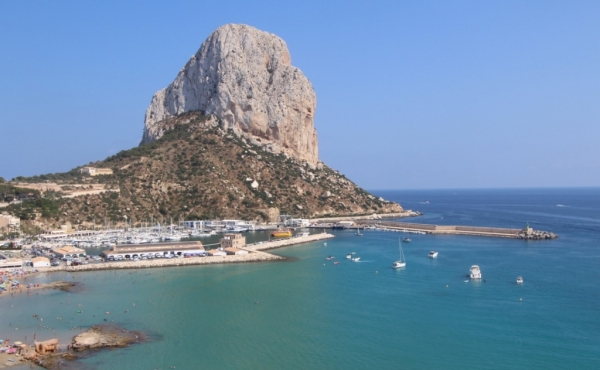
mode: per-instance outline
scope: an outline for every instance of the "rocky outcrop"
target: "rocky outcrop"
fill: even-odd
[[[151,142],[162,136],[169,127],[167,119],[186,112],[197,111],[219,117],[221,126],[260,140],[261,144],[275,146],[275,151],[282,151],[295,158],[306,161],[314,167],[318,161],[317,135],[314,125],[314,117],[316,106],[316,97],[310,82],[299,69],[291,65],[291,58],[285,43],[282,39],[274,35],[246,25],[227,24],[214,31],[185,65],[171,84],[155,94],[145,116],[145,127],[142,144]]]
[[[91,349],[110,347],[125,347],[132,343],[140,341],[142,336],[141,332],[132,331],[128,331],[115,325],[95,325],[85,332],[73,337],[71,346],[74,350],[79,352]]]

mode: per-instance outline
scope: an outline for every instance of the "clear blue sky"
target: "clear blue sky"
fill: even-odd
[[[0,176],[9,177],[64,171],[137,145],[142,137],[144,113],[154,92],[168,85],[206,37],[219,26],[228,23],[244,23],[275,34],[286,40],[294,63],[312,82],[317,94],[316,122],[321,159],[365,188],[376,189],[571,186],[600,186],[600,1],[298,1],[219,1],[0,1]]]

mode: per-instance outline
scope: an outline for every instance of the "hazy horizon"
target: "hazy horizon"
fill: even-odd
[[[0,3],[0,29],[5,36],[0,42],[5,58],[0,58],[3,88],[0,92],[0,129],[5,157],[0,168],[0,176],[6,179],[65,171],[139,145],[142,135],[144,114],[154,93],[167,86],[210,33],[225,23],[244,23],[279,36],[287,43],[294,64],[311,80],[317,96],[316,125],[320,159],[364,188],[382,190],[600,187],[600,124],[600,62],[600,24],[597,20],[600,2],[551,3],[542,1],[481,3],[476,1],[409,3],[383,2],[344,2],[343,6],[310,1],[299,6],[270,1],[202,3],[174,2],[164,3],[51,3],[35,1]]]

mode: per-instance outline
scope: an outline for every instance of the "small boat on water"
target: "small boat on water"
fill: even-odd
[[[360,232],[360,228],[358,228],[356,234],[356,236],[362,236],[364,235]]]
[[[346,255],[346,259],[351,259],[352,257],[352,253],[350,253]]]
[[[360,257],[355,257],[351,259],[353,262],[357,262],[360,261]]]
[[[520,276],[518,276],[516,280],[517,284],[523,284],[523,278]]]
[[[330,255],[330,256],[327,257],[326,260],[331,260],[335,259],[335,257]]]
[[[272,232],[271,231],[271,236],[274,237],[278,238],[281,237],[291,237],[292,235],[292,234],[291,230],[288,229],[286,230],[279,229]]]
[[[407,237],[403,237],[405,238],[402,238],[402,241],[406,243],[410,243],[413,241],[409,238]]]
[[[481,279],[482,275],[481,276],[481,271],[478,265],[472,265],[470,269],[470,276],[469,274],[470,279]]]
[[[400,259],[394,262],[392,267],[395,269],[405,267],[406,265],[405,257],[404,256],[401,243],[399,239],[398,243],[399,245]]]
[[[335,264],[333,265],[336,265],[341,264],[339,263],[341,262],[337,261],[333,263]]]
[[[430,257],[428,258],[437,258],[438,254],[438,252],[436,251],[430,251],[428,256]]]

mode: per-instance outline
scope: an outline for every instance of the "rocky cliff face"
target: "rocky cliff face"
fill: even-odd
[[[261,144],[267,144],[276,152],[284,152],[297,159],[304,160],[314,167],[318,161],[317,135],[314,125],[316,97],[310,82],[299,69],[291,65],[291,58],[284,41],[276,36],[246,25],[227,24],[214,31],[181,70],[174,81],[166,88],[155,94],[145,116],[145,127],[142,144],[151,142],[162,136],[169,127],[167,119],[186,112],[197,111],[218,116],[223,129],[229,129],[259,139]]]

